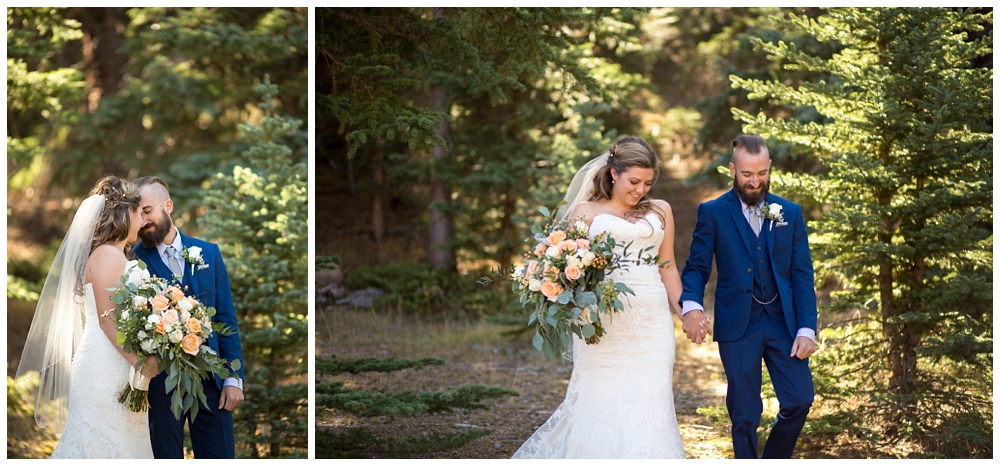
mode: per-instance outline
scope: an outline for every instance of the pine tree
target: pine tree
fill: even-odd
[[[306,457],[308,445],[308,400],[306,383],[308,338],[307,311],[308,287],[308,200],[306,155],[291,151],[287,144],[301,125],[302,121],[277,115],[277,86],[266,76],[255,89],[262,98],[258,106],[263,115],[257,124],[240,124],[240,136],[249,146],[242,154],[247,166],[235,166],[230,176],[219,174],[204,200],[209,209],[201,222],[206,236],[220,243],[229,273],[244,353],[246,384],[245,400],[234,413],[238,439],[249,443],[249,457]]]
[[[813,56],[788,43],[756,41],[756,46],[789,69],[828,73],[829,80],[802,83],[798,88],[774,81],[732,78],[733,86],[748,90],[749,96],[797,109],[812,109],[827,118],[823,125],[733,111],[747,131],[819,156],[830,171],[817,176],[779,176],[780,190],[827,206],[810,241],[819,279],[832,276],[843,286],[827,310],[863,316],[850,326],[831,330],[832,362],[850,363],[848,368],[815,365],[819,377],[834,381],[827,394],[835,397],[856,396],[863,405],[858,422],[881,421],[875,430],[921,444],[925,454],[992,457],[993,304],[992,299],[992,104],[993,68],[976,67],[974,61],[992,53],[992,12],[973,8],[834,8],[815,20],[797,16],[783,23],[791,29],[844,47],[829,59]]]

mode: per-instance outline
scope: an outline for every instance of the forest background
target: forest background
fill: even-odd
[[[30,405],[17,395],[12,382],[42,284],[74,212],[96,180],[108,173],[129,179],[147,175],[159,175],[169,183],[174,206],[173,221],[184,233],[220,244],[231,281],[245,361],[245,401],[234,410],[237,457],[306,457],[308,453],[308,241],[307,214],[308,8],[68,8],[7,8],[7,380],[7,428],[8,458],[49,457],[57,439],[35,426]]]
[[[519,261],[531,223],[542,220],[538,206],[555,207],[576,168],[626,134],[640,134],[657,150],[663,170],[651,196],[668,200],[675,214],[677,266],[685,265],[697,205],[729,189],[728,144],[738,133],[757,133],[768,139],[773,166],[771,191],[802,204],[807,218],[820,307],[819,352],[811,358],[818,397],[799,448],[806,457],[992,457],[993,378],[992,239],[992,9],[975,8],[656,8],[650,9],[316,8],[316,253],[343,261],[334,284],[353,292],[376,289],[371,309],[336,303],[343,295],[317,295],[317,359],[439,356],[456,368],[367,376],[332,372],[319,378],[359,397],[387,391],[445,389],[459,382],[489,380],[517,386],[523,400],[492,403],[496,415],[456,416],[437,423],[382,415],[373,421],[333,397],[317,405],[318,456],[441,456],[506,457],[518,446],[558,403],[569,369],[518,350],[531,347],[523,333],[513,341],[483,335],[522,328],[527,318],[504,285],[483,288],[474,282],[497,266],[505,269]],[[465,447],[420,454],[388,439],[429,432],[445,424],[468,430],[473,417],[497,431]],[[718,396],[715,405],[698,405],[682,423],[714,425],[722,438],[728,418]],[[703,387],[722,373],[717,368],[675,388]],[[539,391],[557,394],[539,402]]]

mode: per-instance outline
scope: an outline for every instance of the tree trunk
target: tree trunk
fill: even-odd
[[[123,45],[125,28],[129,21],[125,8],[74,8],[70,13],[69,17],[79,20],[84,34],[82,40],[83,44],[82,49],[84,57],[82,65],[84,69],[86,82],[88,86],[88,109],[91,113],[96,110],[100,99],[104,96],[115,94],[120,88],[123,75],[122,70],[128,57],[118,52]]]
[[[452,240],[452,220],[450,210],[450,203],[451,193],[450,188],[437,172],[437,167],[442,167],[448,155],[448,149],[439,145],[432,149],[432,171],[430,179],[429,238],[429,260],[433,267],[455,270],[456,264],[456,257]],[[448,99],[447,91],[439,84],[432,87],[432,109],[437,112],[448,113],[447,103]],[[450,125],[448,120],[444,119],[436,133],[440,137],[446,141],[450,139]],[[445,10],[441,8],[434,8],[434,18],[440,18],[445,16]]]
[[[384,169],[383,165],[384,155],[383,151],[384,143],[380,138],[375,138],[375,148],[373,154],[375,191],[372,197],[372,223],[373,233],[376,243],[381,245],[384,238],[385,230],[383,204],[384,178]]]

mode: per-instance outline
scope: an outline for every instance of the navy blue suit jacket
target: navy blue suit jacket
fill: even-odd
[[[215,244],[181,234],[181,240],[184,248],[195,246],[202,248],[201,255],[208,267],[195,265],[192,275],[192,263],[182,262],[185,269],[182,285],[185,289],[185,294],[193,296],[205,305],[216,308],[216,314],[212,317],[214,323],[222,323],[235,331],[231,335],[221,336],[215,332],[208,342],[209,346],[228,362],[238,358],[241,366],[236,375],[242,379],[244,374],[241,344],[238,333],[237,323],[228,274],[219,247]],[[171,279],[172,273],[162,259],[154,245],[150,246],[140,243],[133,250],[138,259],[146,263],[151,275]],[[221,391],[224,380],[216,376],[216,384]],[[150,385],[151,393],[154,385]]]
[[[689,256],[682,274],[683,290],[680,301],[693,300],[704,306],[704,291],[712,270],[713,253],[718,269],[718,280],[715,292],[715,317],[713,327],[713,339],[721,342],[737,340],[744,334],[751,316],[752,292],[753,286],[751,244],[738,194],[734,189],[719,197],[700,205]],[[765,219],[762,227],[769,229],[768,244],[771,266],[777,284],[786,324],[793,339],[800,328],[817,329],[817,316],[813,269],[801,206],[773,194],[767,194],[766,204],[779,203],[785,226]]]

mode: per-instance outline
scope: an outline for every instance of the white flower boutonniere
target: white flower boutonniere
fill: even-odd
[[[772,203],[768,205],[762,211],[764,217],[772,222],[770,226],[769,225],[769,230],[773,230],[774,223],[779,223],[779,227],[785,225],[783,216],[781,211],[783,207],[777,203]]]
[[[191,248],[185,247],[181,253],[181,257],[187,262],[191,264],[191,273],[193,274],[195,270],[195,265],[199,266],[198,271],[208,267],[205,262],[201,254],[202,248],[195,246],[189,247]]]

